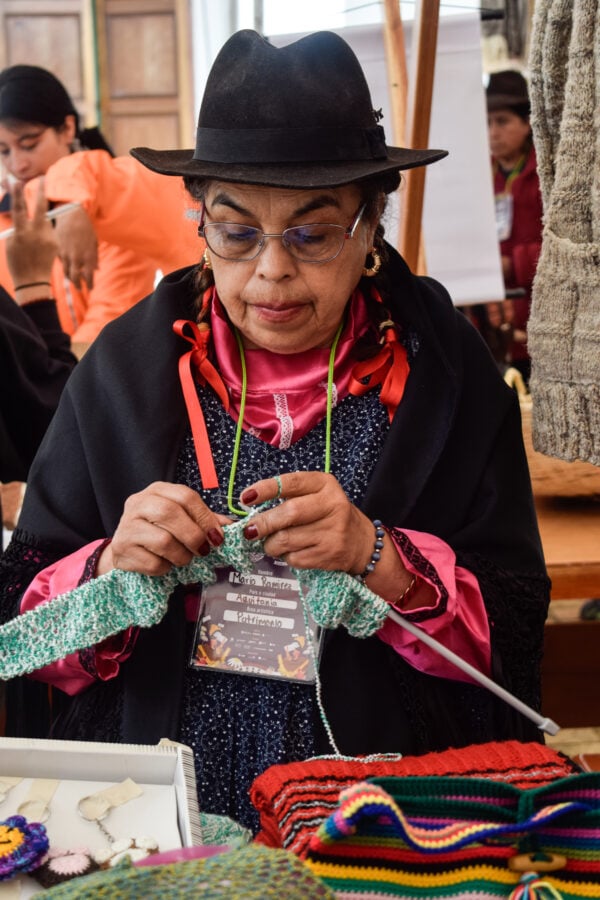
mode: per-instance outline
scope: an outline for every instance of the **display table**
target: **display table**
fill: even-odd
[[[536,496],[536,507],[538,520],[548,573],[552,581],[552,599],[587,599],[600,596],[600,501],[590,497],[562,497]]]
[[[600,700],[597,687],[600,682],[600,621],[581,621],[578,611],[585,600],[600,596],[600,502],[592,497],[564,497],[536,496],[538,520],[548,573],[552,581],[552,607],[558,608],[555,615],[552,610],[545,629],[545,645],[542,671],[543,711],[562,727],[584,727],[600,725]]]

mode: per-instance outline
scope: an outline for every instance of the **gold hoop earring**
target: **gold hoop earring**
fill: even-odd
[[[203,269],[212,269],[212,266],[208,248],[206,248],[202,259],[203,263]]]
[[[366,277],[374,277],[379,271],[382,265],[382,261],[380,256],[375,247],[373,247],[370,252],[373,262],[371,267],[363,266],[362,274]]]

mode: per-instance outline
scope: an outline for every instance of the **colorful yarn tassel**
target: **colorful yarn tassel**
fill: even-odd
[[[552,885],[547,882],[542,880],[536,872],[525,872],[521,878],[517,887],[513,890],[509,896],[509,900],[562,900],[562,896]]]

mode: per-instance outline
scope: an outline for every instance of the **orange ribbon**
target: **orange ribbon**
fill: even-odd
[[[217,476],[204,417],[194,382],[194,370],[198,381],[203,386],[207,384],[211,386],[222,402],[226,411],[229,409],[229,396],[220,375],[208,358],[208,350],[211,333],[207,323],[197,324],[190,320],[181,319],[173,323],[173,331],[192,345],[192,349],[179,358],[179,376],[190,423],[202,485],[206,489],[218,488],[219,484]],[[185,334],[186,330],[191,331],[191,335]]]
[[[383,330],[382,347],[374,357],[360,362],[353,367],[349,386],[350,393],[356,396],[361,396],[377,384],[381,384],[380,397],[381,402],[385,405],[391,422],[404,393],[405,386],[410,370],[406,350],[400,342],[394,325],[391,321],[387,321],[380,326]]]

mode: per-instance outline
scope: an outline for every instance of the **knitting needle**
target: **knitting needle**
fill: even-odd
[[[443,645],[420,628],[409,621],[394,610],[390,609],[387,614],[389,618],[418,638],[483,686],[535,723],[539,729],[551,735],[556,735],[560,728],[553,720],[542,716],[530,707],[475,668],[469,663]]]
[[[80,203],[68,203],[54,208],[45,213],[45,217],[49,220],[53,220],[61,215],[72,211],[75,209],[80,207]],[[7,238],[16,232],[14,226],[0,232],[0,239]]]

